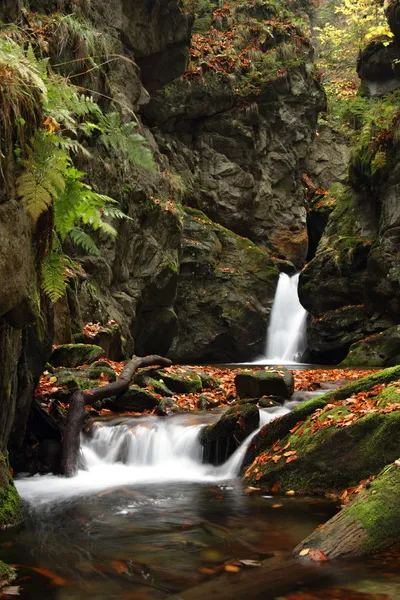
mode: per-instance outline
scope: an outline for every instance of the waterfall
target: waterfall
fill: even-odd
[[[219,482],[237,477],[244,457],[249,445],[259,429],[246,438],[230,458],[223,465],[216,467],[202,462],[202,448],[199,438],[200,431],[205,425],[205,421],[210,422],[216,421],[220,415],[195,415],[185,414],[166,418],[153,416],[95,423],[87,434],[82,434],[81,442],[82,464],[78,473],[73,479],[48,475],[23,478],[16,481],[17,488],[22,497],[29,502],[46,504],[52,502],[106,489],[129,485],[154,484],[173,482]],[[289,412],[284,406],[260,410],[260,427],[273,419]]]
[[[265,362],[274,364],[281,363],[288,364],[293,363],[297,363],[307,346],[306,333],[306,327],[307,313],[300,303],[298,296],[298,289],[299,273],[291,277],[281,272],[278,284],[270,318],[270,322],[267,334],[267,341],[265,353],[265,359],[257,362]]]

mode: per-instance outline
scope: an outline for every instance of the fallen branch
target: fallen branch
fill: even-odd
[[[80,446],[80,433],[89,415],[85,408],[86,405],[91,405],[96,401],[119,395],[125,392],[128,388],[134,375],[139,368],[150,366],[157,366],[166,367],[172,364],[170,360],[157,355],[149,355],[151,356],[141,357],[133,356],[131,360],[127,363],[120,376],[116,381],[105,386],[86,391],[79,390],[73,393],[71,397],[64,435],[62,442],[61,473],[67,477],[71,477],[75,475],[77,471]]]

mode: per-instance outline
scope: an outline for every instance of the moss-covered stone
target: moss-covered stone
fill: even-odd
[[[248,482],[266,485],[269,489],[278,484],[280,491],[294,490],[301,494],[323,494],[327,492],[338,492],[355,485],[361,480],[378,473],[387,463],[395,460],[400,454],[400,440],[397,432],[400,425],[400,411],[386,412],[366,411],[362,413],[353,412],[352,404],[344,402],[338,405],[326,402],[323,408],[320,403],[325,396],[309,402],[304,415],[312,408],[312,412],[296,426],[279,437],[279,442],[267,445],[262,453],[258,453],[256,459],[246,473]],[[375,403],[377,409],[383,409],[391,404],[399,404],[398,388],[396,384],[388,387],[370,399]],[[376,375],[364,379],[363,392],[370,388],[372,382],[376,381]],[[350,386],[346,386],[338,393],[339,399],[345,400],[349,395],[342,390],[348,390]],[[357,386],[353,390],[360,391],[360,383],[356,382]],[[263,436],[263,430],[259,435]]]
[[[69,368],[74,368],[86,364],[90,364],[98,360],[100,357],[105,355],[104,349],[99,346],[88,344],[65,344],[55,348],[50,362],[56,367],[61,366]]]
[[[237,404],[228,409],[217,422],[204,428],[201,433],[200,439],[201,443],[204,447],[204,461],[215,464],[220,464],[226,460],[235,450],[242,441],[259,426],[259,411],[256,405],[247,403],[245,404]]]
[[[216,377],[203,371],[196,371],[196,374],[200,377],[202,384],[203,389],[214,389],[219,388],[221,384],[220,380]]]
[[[22,516],[20,504],[20,498],[13,482],[8,461],[8,460],[5,456],[0,454],[0,528],[17,524],[22,520]]]
[[[151,410],[158,406],[160,401],[160,397],[146,389],[143,389],[135,385],[131,385],[126,392],[115,398],[113,404],[115,409],[121,411],[134,411],[141,412],[145,410]]]
[[[259,398],[263,396],[276,396],[289,399],[294,392],[294,379],[290,371],[284,370],[269,370],[268,369],[255,371],[245,371],[237,373],[235,377],[235,384],[237,392],[240,398]]]
[[[195,373],[188,370],[183,374],[178,374],[161,371],[156,372],[158,376],[170,391],[177,393],[198,393],[202,391],[203,387],[201,378]]]
[[[349,353],[339,366],[343,367],[352,367],[356,366],[375,367],[381,367],[400,364],[400,326],[395,326],[355,343],[350,346]]]
[[[261,408],[269,408],[279,406],[283,404],[284,400],[283,398],[275,396],[270,396],[272,397],[263,397],[258,400],[258,406]]]
[[[157,409],[157,413],[161,415],[167,415],[179,412],[182,412],[184,409],[177,404],[172,398],[163,398],[159,403]]]
[[[244,461],[245,466],[251,464],[258,455],[272,447],[274,443],[285,438],[289,433],[299,422],[304,421],[313,414],[316,410],[325,408],[327,404],[339,400],[343,400],[362,391],[369,391],[376,385],[394,382],[400,379],[400,366],[386,369],[352,382],[337,389],[312,399],[301,404],[289,413],[279,418],[272,421],[263,427],[254,439],[247,452]]]
[[[320,528],[316,530],[294,549],[294,556],[307,556],[312,548],[324,553],[330,559],[346,558],[376,554],[383,551],[397,548],[400,543],[400,504],[398,500],[400,492],[400,470],[397,463],[392,463],[385,467],[374,480],[369,482],[352,498],[350,503]]]

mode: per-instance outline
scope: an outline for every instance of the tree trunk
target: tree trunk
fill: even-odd
[[[87,391],[77,390],[71,397],[64,436],[62,442],[61,473],[69,478],[73,476],[77,473],[80,445],[80,433],[89,416],[85,408],[86,405],[92,405],[95,401],[119,395],[127,390],[134,375],[139,367],[156,366],[166,367],[172,364],[170,360],[156,355],[151,356],[141,357],[133,356],[131,360],[127,363],[118,380],[103,387]]]
[[[293,552],[295,556],[303,556],[305,560],[313,558],[313,550],[322,551],[329,559],[361,556],[374,554],[400,545],[400,461],[397,461],[384,469],[350,504],[346,506],[323,526],[315,531],[295,548]]]

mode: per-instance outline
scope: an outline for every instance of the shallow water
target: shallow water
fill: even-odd
[[[19,479],[17,486],[23,498],[26,521],[23,530],[3,532],[0,544],[0,559],[19,566],[17,583],[21,599],[108,599],[157,600],[198,584],[219,572],[227,561],[239,559],[262,559],[273,554],[287,553],[316,527],[335,513],[336,505],[316,498],[274,497],[247,489],[237,476],[246,443],[220,468],[202,464],[198,436],[201,426],[218,418],[219,414],[187,414],[166,418],[146,417],[138,419],[121,418],[96,424],[82,441],[85,469],[72,479],[50,476]],[[330,581],[328,588],[313,592],[312,600],[327,600],[334,588],[342,588],[340,598],[351,598],[350,589],[371,593],[378,598],[378,590],[384,590],[390,600],[400,600],[400,572],[392,574],[384,557],[372,563],[323,563]],[[261,424],[288,410],[288,407],[261,411]]]

